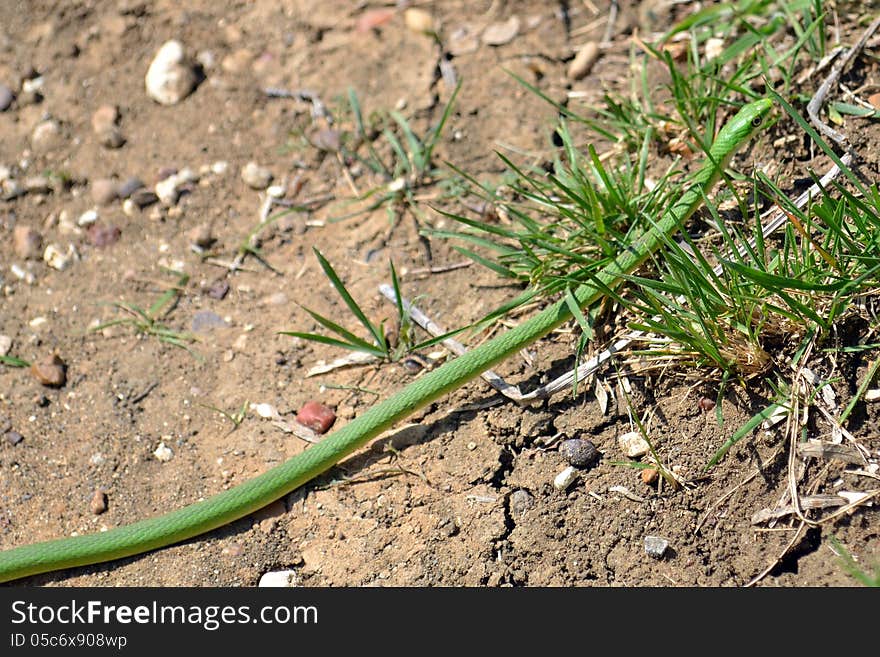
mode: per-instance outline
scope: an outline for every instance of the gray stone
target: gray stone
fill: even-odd
[[[7,86],[1,83],[0,84],[0,112],[7,110],[11,105],[14,99],[14,95],[11,89]]]
[[[669,542],[664,538],[657,536],[649,536],[644,537],[644,545],[646,553],[650,556],[656,559],[662,559],[669,546]]]

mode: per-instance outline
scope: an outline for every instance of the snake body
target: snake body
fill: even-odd
[[[560,300],[520,325],[428,373],[370,409],[317,444],[257,477],[207,499],[166,514],[100,533],[66,538],[12,548],[0,553],[0,583],[40,573],[114,560],[170,545],[205,533],[243,517],[284,496],[328,469],[400,420],[466,383],[570,319],[572,314],[565,300]],[[667,209],[657,223],[634,239],[631,244],[591,279],[572,291],[581,308],[591,305],[621,282],[621,277],[635,270],[697,209],[733,154],[745,144],[764,121],[771,108],[770,99],[761,99],[745,105],[720,130],[708,151],[706,160],[694,175],[682,196]]]

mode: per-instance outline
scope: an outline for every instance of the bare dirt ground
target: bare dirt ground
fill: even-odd
[[[12,339],[10,354],[32,362],[57,353],[68,365],[66,384],[47,388],[23,369],[0,365],[0,548],[118,526],[185,505],[240,483],[307,447],[251,410],[237,429],[214,408],[234,413],[246,403],[271,404],[287,422],[308,399],[334,407],[340,425],[388,394],[417,376],[398,364],[355,367],[307,378],[309,366],[343,355],[339,350],[278,334],[316,328],[298,303],[352,326],[311,251],[317,245],[375,318],[392,310],[377,292],[393,256],[407,295],[447,328],[473,321],[518,291],[477,266],[428,275],[417,272],[462,261],[446,241],[421,239],[409,215],[392,225],[385,208],[334,223],[340,207],[329,202],[378,185],[366,172],[346,172],[335,154],[313,146],[323,128],[304,99],[268,97],[265,87],[313,91],[345,129],[352,130],[346,94],[354,88],[366,114],[398,107],[421,132],[437,121],[452,90],[439,73],[435,42],[407,28],[400,11],[372,29],[358,29],[369,7],[335,0],[252,2],[78,1],[61,3],[0,1],[0,81],[18,95],[0,117],[0,162],[18,182],[45,174],[52,185],[0,200],[0,334]],[[683,371],[630,376],[632,407],[652,416],[652,436],[662,456],[690,485],[677,489],[643,484],[640,471],[623,465],[616,437],[633,429],[613,373],[602,375],[615,396],[604,413],[592,393],[562,394],[532,407],[490,403],[498,396],[479,380],[413,417],[419,427],[391,441],[379,441],[271,507],[198,539],[138,557],[27,579],[29,585],[254,586],[266,571],[290,568],[304,586],[742,586],[766,570],[759,586],[852,586],[828,539],[833,536],[867,567],[880,561],[877,508],[866,504],[832,522],[809,528],[787,515],[771,526],[751,522],[755,512],[776,508],[788,490],[788,441],[781,427],[754,432],[707,474],[702,468],[731,432],[767,404],[771,390],[732,386],[722,403],[723,426],[698,403],[718,390]],[[565,70],[581,43],[603,37],[608,5],[538,1],[421,3],[456,47],[448,62],[464,82],[436,155],[487,180],[505,171],[494,150],[515,154],[548,152],[555,111],[508,75],[511,70],[557,100],[574,91],[580,109],[627,82],[632,31],[663,30],[671,12],[624,8],[613,40],[586,79],[571,81]],[[144,74],[161,44],[177,38],[200,63],[202,78],[193,92],[174,105],[161,105],[145,95]],[[190,275],[165,323],[198,336],[191,353],[122,325],[92,332],[89,327],[125,315],[112,301],[148,307],[179,280],[166,267]],[[224,267],[259,221],[265,194],[244,184],[239,172],[251,160],[270,170],[291,201],[309,206],[260,232],[262,261],[250,255],[236,272]],[[138,178],[151,188],[171,171],[195,171],[178,200],[126,211],[121,200],[98,198],[102,181]],[[533,363],[513,358],[498,370],[527,388],[568,368],[576,337],[563,331],[533,347]],[[565,465],[558,437],[589,437],[603,457],[562,492],[552,482]],[[830,493],[855,486],[843,463],[807,460],[799,482],[805,493]],[[877,408],[860,404],[849,429],[876,456],[880,447]],[[876,180],[880,130],[854,122],[866,175]],[[842,363],[835,390],[846,405],[868,362]],[[16,226],[31,226],[43,240],[36,258],[25,258],[13,235]],[[826,164],[805,150],[783,158],[794,179]],[[95,132],[92,116],[105,104],[118,108],[117,135]],[[518,19],[513,36],[499,45],[486,44],[483,30]],[[860,81],[880,82],[875,50],[858,62]],[[49,243],[72,257],[60,271],[40,259]],[[860,32],[853,15],[840,12],[841,38],[851,44]],[[662,536],[670,545],[660,559],[646,554],[645,536]],[[753,161],[781,155],[765,143],[763,151],[742,154]],[[209,259],[191,247],[207,230]],[[829,426],[814,420],[810,437],[828,438]],[[101,231],[78,220],[94,207]],[[94,514],[95,491],[106,494],[106,511]],[[22,82],[42,78],[39,92],[22,92]],[[440,227],[446,219],[425,205],[428,221]],[[161,442],[172,451],[170,461],[155,457]]]

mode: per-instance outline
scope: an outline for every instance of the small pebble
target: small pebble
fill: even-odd
[[[61,387],[65,385],[66,381],[67,365],[56,353],[50,357],[46,357],[31,364],[30,369],[31,375],[44,386],[53,387]]]
[[[321,434],[325,433],[334,424],[336,417],[334,411],[325,405],[315,401],[307,401],[297,413],[297,421],[301,424]]]
[[[163,105],[172,105],[179,102],[194,90],[198,81],[195,69],[187,59],[183,45],[178,41],[172,40],[165,43],[159,50],[150,65],[145,77],[145,85],[148,95],[153,99]]]
[[[652,485],[658,481],[659,477],[659,471],[655,468],[646,468],[641,470],[641,479],[645,485]]]
[[[13,342],[10,336],[0,334],[0,356],[7,356],[11,349]]]
[[[404,13],[404,21],[407,28],[412,32],[424,34],[430,34],[435,32],[435,27],[434,20],[431,14],[424,10],[416,8],[408,8]]]
[[[567,76],[573,80],[579,80],[588,75],[597,59],[599,54],[599,48],[597,43],[593,41],[589,41],[583,45],[569,65],[567,72]]]
[[[254,55],[252,51],[246,48],[240,48],[225,56],[221,62],[221,67],[225,72],[233,74],[240,74],[249,70],[254,60]]]
[[[189,233],[189,238],[192,243],[201,248],[208,248],[216,241],[212,233],[212,226],[208,223],[202,223],[192,229]]]
[[[266,168],[261,166],[254,162],[249,162],[242,168],[241,175],[242,180],[251,188],[257,190],[262,190],[267,188],[273,180],[273,174]]]
[[[668,540],[657,536],[645,536],[644,541],[644,547],[647,554],[656,559],[662,559],[669,545]]]
[[[707,397],[701,397],[698,402],[698,405],[701,410],[705,412],[711,411],[715,408],[716,404],[715,400]]]
[[[622,451],[630,458],[637,458],[645,455],[650,451],[650,447],[646,440],[637,432],[628,432],[618,437],[618,443]]]
[[[213,299],[222,300],[228,294],[230,287],[229,283],[224,279],[218,279],[211,283],[206,292],[209,297]]]
[[[99,489],[96,489],[90,502],[90,511],[95,515],[103,514],[107,509],[107,497],[103,490]]]
[[[115,127],[119,119],[119,112],[117,107],[112,105],[101,105],[93,114],[91,120],[93,130],[97,135]]]
[[[527,491],[523,489],[517,489],[510,494],[509,501],[509,511],[512,518],[520,518],[529,510],[535,506],[535,501],[533,496]]]
[[[131,177],[119,184],[116,191],[119,198],[127,199],[132,196],[133,193],[145,187],[145,184],[138,177]]]
[[[598,460],[600,455],[594,444],[591,441],[582,439],[570,439],[562,442],[560,446],[560,452],[567,462],[571,465],[580,468],[585,468],[590,466]]]
[[[120,130],[115,126],[97,134],[98,142],[103,146],[110,149],[116,149],[121,147],[126,143],[126,139]]]
[[[30,226],[22,225],[16,225],[13,231],[13,244],[14,250],[17,256],[24,259],[39,259],[42,252],[42,238],[41,234]]]
[[[35,283],[36,279],[33,273],[20,267],[17,263],[12,263],[10,266],[10,270],[13,275],[20,280],[24,280],[29,286]]]
[[[716,37],[711,37],[705,43],[705,57],[707,62],[717,58],[724,52],[724,40]]]
[[[271,404],[267,403],[258,403],[253,406],[253,408],[258,415],[263,418],[268,419],[275,418],[279,416],[279,414],[275,408]]]
[[[396,13],[394,9],[386,8],[368,10],[359,16],[356,22],[355,29],[357,32],[362,33],[378,28],[390,22],[394,17]]]
[[[129,199],[137,208],[142,209],[156,203],[159,199],[157,194],[151,190],[144,188],[138,189],[131,193]]]
[[[8,443],[14,446],[19,444],[24,440],[23,436],[19,432],[13,431],[9,431],[4,435]]]
[[[166,446],[164,442],[160,442],[159,446],[156,449],[153,453],[156,459],[162,462],[166,462],[170,461],[173,457],[173,452],[170,448]]]
[[[155,187],[155,193],[159,201],[166,206],[171,206],[177,203],[181,195],[180,182],[175,174],[158,182]]]
[[[229,325],[224,319],[214,312],[205,310],[195,312],[191,324],[191,331],[198,333],[207,332],[219,328],[227,328]]]
[[[97,179],[92,181],[91,186],[91,195],[94,202],[99,205],[104,206],[109,205],[119,197],[117,183],[111,179]]]
[[[25,189],[19,182],[13,179],[4,179],[0,188],[2,191],[2,196],[0,196],[3,200],[11,200],[25,193]]]
[[[481,38],[484,44],[492,46],[499,46],[507,44],[511,41],[518,35],[520,28],[520,20],[518,16],[514,15],[506,21],[490,24],[484,31]]]
[[[578,478],[578,471],[572,466],[568,466],[563,470],[554,478],[553,485],[557,490],[564,491]]]
[[[32,133],[31,139],[31,143],[34,149],[39,152],[46,152],[58,146],[61,142],[61,128],[58,122],[50,119],[41,122],[36,125]]]
[[[338,152],[341,146],[341,136],[339,131],[328,128],[324,128],[315,132],[311,140],[313,145],[320,150],[330,152]]]
[[[53,188],[49,179],[44,176],[30,176],[24,180],[23,185],[24,189],[27,193],[44,194],[52,192]]]
[[[286,305],[288,302],[288,297],[286,293],[282,291],[279,291],[262,298],[258,303],[258,305],[263,306],[267,305],[276,306]]]
[[[109,246],[116,243],[121,238],[121,230],[118,226],[96,223],[89,226],[87,230],[87,237],[90,244],[99,248]]]
[[[14,94],[10,88],[4,84],[0,83],[0,112],[6,111],[12,104],[14,98]]]
[[[272,185],[267,188],[266,192],[268,196],[277,199],[283,198],[287,192],[286,188],[282,185]]]
[[[80,215],[75,223],[80,227],[84,227],[91,224],[96,222],[99,216],[96,210],[92,209],[85,212]]]
[[[261,577],[258,583],[258,587],[294,587],[298,586],[299,578],[295,570],[282,570],[264,573]]]

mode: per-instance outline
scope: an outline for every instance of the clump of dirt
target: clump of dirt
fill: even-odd
[[[368,15],[347,1],[317,1],[147,3],[123,2],[28,3],[27,11],[0,10],[0,82],[10,92],[0,114],[0,167],[8,171],[0,205],[0,335],[10,338],[8,354],[30,361],[64,360],[66,381],[47,387],[22,368],[0,367],[0,548],[106,529],[175,509],[245,481],[306,448],[307,442],[283,430],[309,400],[335,409],[337,427],[419,375],[401,363],[352,367],[307,377],[315,362],[341,357],[340,350],[280,334],[317,328],[302,306],[346,323],[350,318],[312,254],[317,246],[375,321],[394,311],[376,288],[389,280],[388,259],[402,272],[403,292],[448,329],[475,320],[518,291],[477,266],[457,267],[462,257],[443,241],[423,238],[420,221],[443,227],[438,186],[419,189],[422,216],[336,202],[390,184],[345,155],[342,139],[355,139],[349,89],[358,97],[364,117],[397,107],[422,135],[438,121],[458,79],[463,84],[435,154],[484,179],[505,170],[494,152],[543,153],[549,147],[556,111],[508,73],[537,85],[551,99],[576,98],[586,106],[627,78],[632,27],[658,15],[626,11],[593,67],[569,77],[570,64],[583,42],[603,38],[607,4],[570,3],[564,21],[553,4],[524,0],[503,3],[433,2],[431,15],[448,39],[445,52],[395,10]],[[624,383],[608,372],[595,382],[609,397],[604,410],[593,393],[563,394],[525,408],[501,401],[482,381],[471,383],[411,418],[413,425],[360,451],[317,480],[257,513],[197,539],[141,556],[29,578],[29,585],[253,586],[269,569],[294,568],[303,585],[740,586],[763,573],[762,586],[828,586],[854,583],[827,541],[832,535],[868,565],[879,561],[876,507],[864,506],[823,526],[804,525],[791,515],[753,524],[753,514],[785,505],[791,466],[813,495],[852,486],[844,465],[816,458],[789,463],[790,442],[781,425],[751,433],[714,469],[703,469],[733,431],[767,405],[772,391],[730,386],[716,410],[717,388],[678,375],[632,374]],[[497,369],[511,381],[538,384],[570,367],[573,343],[561,332]],[[160,46],[178,40],[193,76],[179,101],[164,105],[146,94],[145,75]],[[651,478],[620,450],[619,435],[632,431],[631,408],[645,416],[665,471]],[[559,448],[565,439],[590,440],[599,454],[563,485],[553,484],[568,463]],[[876,454],[880,446],[877,408],[859,405],[851,430]],[[846,404],[868,364],[853,360],[835,389]],[[865,136],[864,153],[877,152],[877,131]],[[816,420],[817,437],[829,429]]]

